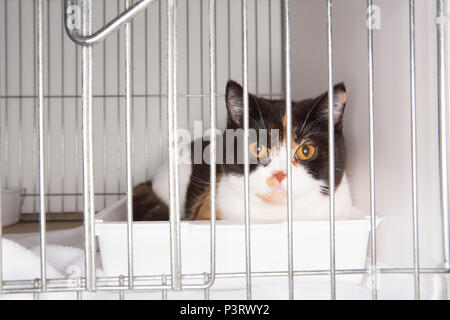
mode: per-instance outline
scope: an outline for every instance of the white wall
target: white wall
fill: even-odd
[[[381,8],[381,30],[374,30],[375,132],[376,211],[384,219],[378,230],[378,257],[380,261],[395,266],[412,266],[411,144],[410,133],[409,49],[409,21],[408,0],[381,0],[373,2]],[[419,222],[421,267],[431,267],[442,260],[441,221],[439,198],[438,145],[437,127],[436,50],[435,1],[417,0],[416,5],[417,99]],[[344,124],[349,153],[348,171],[354,202],[360,208],[369,210],[368,73],[365,0],[334,1],[333,11],[334,73],[334,82],[345,81],[348,92],[348,102],[346,110]],[[293,90],[294,98],[299,99],[316,95],[327,90],[327,72],[326,1],[292,1]]]

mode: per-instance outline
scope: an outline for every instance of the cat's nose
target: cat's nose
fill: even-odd
[[[275,178],[276,178],[279,183],[281,183],[286,176],[286,173],[283,171],[279,171],[281,170],[274,172],[273,174]]]

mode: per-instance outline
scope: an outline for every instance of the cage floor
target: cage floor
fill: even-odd
[[[32,233],[39,232],[39,222],[20,221],[19,223],[5,227],[4,227],[2,232],[6,235],[11,234],[15,234]],[[53,231],[69,229],[79,227],[84,223],[81,221],[48,221],[46,225],[48,231]]]

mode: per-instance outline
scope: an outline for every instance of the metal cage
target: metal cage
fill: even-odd
[[[406,274],[414,276],[414,297],[421,299],[420,277],[424,274],[444,275],[450,273],[450,216],[448,199],[447,84],[447,0],[436,0],[438,90],[440,187],[444,256],[444,265],[439,268],[422,268],[419,259],[419,245],[416,93],[415,0],[409,0],[409,37],[411,173],[413,268],[382,268],[377,265],[374,116],[374,32],[372,27],[367,27],[368,123],[370,214],[370,264],[368,268],[357,270],[337,269],[335,253],[334,154],[329,158],[329,221],[330,265],[328,270],[295,270],[293,264],[292,164],[288,161],[287,252],[288,270],[284,272],[252,272],[250,236],[249,171],[248,139],[244,139],[245,171],[245,227],[246,273],[217,274],[215,255],[216,218],[215,209],[215,184],[211,185],[211,234],[210,271],[206,274],[183,274],[181,269],[180,220],[176,131],[181,122],[188,127],[192,118],[199,117],[209,122],[212,164],[216,162],[215,157],[218,97],[224,96],[218,89],[218,49],[217,32],[218,18],[228,31],[220,36],[225,42],[227,64],[223,74],[241,76],[244,90],[244,133],[248,138],[249,46],[249,0],[231,1],[202,0],[182,3],[187,14],[181,18],[178,0],[110,1],[72,0],[50,1],[3,0],[3,14],[5,47],[12,42],[8,6],[18,6],[18,54],[22,62],[27,53],[35,62],[20,63],[18,73],[19,92],[9,92],[8,83],[11,76],[8,64],[9,50],[4,50],[4,93],[0,98],[4,107],[2,115],[7,121],[3,121],[1,181],[3,187],[29,185],[24,196],[26,209],[33,214],[39,213],[40,237],[40,277],[34,280],[12,281],[0,279],[0,293],[33,293],[37,299],[41,292],[76,292],[79,299],[87,291],[118,291],[122,299],[125,291],[159,290],[165,299],[169,290],[204,290],[206,299],[216,278],[245,277],[247,298],[252,299],[252,277],[288,277],[289,299],[294,299],[294,277],[310,275],[329,276],[331,299],[336,299],[336,276],[348,274],[365,274],[371,277],[372,299],[377,299],[377,275],[382,274]],[[163,161],[163,150],[167,145],[170,179],[170,211],[171,275],[135,276],[133,269],[133,215],[132,200],[136,161],[133,154],[136,143],[134,113],[137,104],[141,105],[144,122],[144,163],[140,163],[140,175],[148,178],[152,173],[152,161],[157,165]],[[258,66],[252,69],[257,94],[292,101],[291,78],[291,0],[269,1],[263,3],[255,0],[252,6],[257,17],[259,6],[267,5],[268,27],[267,41],[269,69],[269,92],[261,92],[258,86]],[[46,221],[54,218],[50,212],[63,212],[60,218],[73,213],[84,220],[86,272],[84,276],[68,279],[55,279],[47,277],[46,262]],[[121,196],[127,196],[127,222],[128,274],[120,277],[100,277],[96,275],[95,211]],[[334,150],[333,91],[333,0],[323,0],[323,9],[326,13],[329,120],[329,148]],[[233,47],[230,18],[237,11],[240,15],[240,53],[232,71]],[[144,85],[135,90],[134,54],[136,49],[144,51]],[[189,12],[199,9],[199,50],[192,51]],[[51,24],[60,25],[60,49],[44,48],[44,40],[50,41]],[[53,164],[49,159],[56,145],[61,162],[59,179],[56,183],[48,173]],[[95,102],[103,111],[103,132],[97,132],[97,143],[94,134]],[[142,45],[133,40],[133,25],[140,16],[145,33]],[[18,133],[11,134],[8,120],[14,106],[19,110]],[[153,144],[147,139],[156,130],[148,125],[151,119],[158,124],[156,131],[168,131],[167,139],[161,136]],[[258,60],[259,20],[254,18],[253,52]],[[53,58],[61,63],[60,76],[50,69],[52,50],[59,50]],[[111,63],[115,64],[117,83],[108,83],[107,71]],[[286,103],[287,133],[292,131],[291,103]],[[98,44],[102,66],[94,70],[94,48]],[[180,20],[187,24],[181,26],[187,32],[182,43],[185,56],[180,55]],[[178,69],[185,69],[187,85],[180,89]],[[102,8],[103,16],[96,19],[97,26],[93,27],[94,6]],[[11,143],[18,145],[17,160],[8,154]],[[25,80],[23,68],[32,68],[35,79]],[[116,174],[111,175],[106,163],[114,158]],[[95,165],[93,154],[103,145],[103,154]],[[192,114],[190,107],[194,99],[201,110],[198,114]],[[106,122],[115,124],[116,131],[108,137]],[[192,67],[189,55],[198,54],[200,63]],[[22,21],[26,16],[35,20],[24,29]],[[32,39],[30,47],[23,48],[25,34]],[[371,20],[373,0],[367,0],[366,5]],[[56,104],[69,111],[52,111],[51,104]],[[97,77],[102,78],[103,88],[94,88]],[[21,129],[30,124],[33,129],[29,136]],[[217,14],[217,7],[219,2],[227,15]],[[68,156],[76,160],[69,166],[64,165]],[[155,26],[155,39],[146,31]],[[124,105],[125,116],[122,123],[120,105]],[[215,181],[215,166],[211,166],[211,179]],[[185,279],[197,279],[196,284],[186,283]],[[280,85],[272,83],[272,77],[278,77]],[[156,105],[155,117],[148,105]],[[25,119],[25,113],[33,114],[30,121]],[[195,90],[188,84],[197,81]],[[28,147],[32,151],[25,155],[23,150]],[[23,88],[26,80],[31,91]],[[57,11],[58,22],[51,17]],[[194,67],[200,70],[192,77]],[[25,181],[28,173],[32,180]],[[150,151],[153,146],[158,152]],[[58,186],[50,189],[49,184]]]

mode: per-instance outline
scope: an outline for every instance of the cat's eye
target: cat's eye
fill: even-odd
[[[267,153],[267,147],[261,144],[259,144],[256,142],[255,142],[251,144],[250,143],[249,150],[252,156],[256,158],[260,158],[264,157]]]
[[[297,159],[302,161],[311,159],[314,155],[316,151],[316,147],[310,144],[305,144],[300,147],[297,150],[295,154],[295,155]]]

